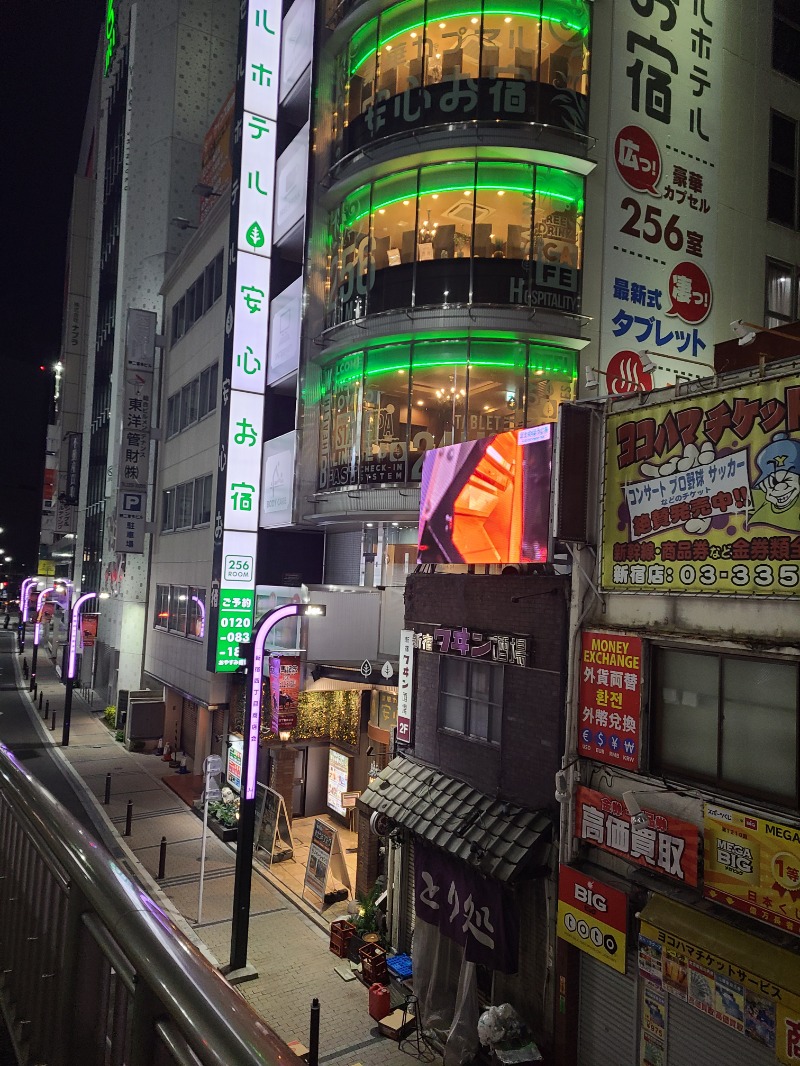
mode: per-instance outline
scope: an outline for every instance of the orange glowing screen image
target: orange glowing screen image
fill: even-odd
[[[418,536],[419,563],[542,563],[547,561],[550,518],[550,488],[553,425],[545,425],[506,432],[487,438],[432,450],[425,455],[422,474],[420,516]]]

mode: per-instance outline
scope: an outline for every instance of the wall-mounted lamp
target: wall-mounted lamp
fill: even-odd
[[[555,799],[560,804],[566,803],[570,800],[571,794],[568,779],[566,774],[563,770],[557,772],[555,776]]]
[[[632,791],[625,791],[622,795],[622,799],[631,817],[631,823],[633,827],[638,829],[647,828],[648,824],[648,819],[646,814],[642,810]]]
[[[171,219],[170,223],[181,230],[186,230],[190,229],[195,230],[199,228],[198,226],[190,222],[190,220],[184,217],[176,216]]]
[[[742,320],[735,320],[730,323],[731,330],[738,339],[738,345],[743,346],[748,345],[754,341],[758,333],[767,333],[773,336],[792,341],[800,345],[800,337],[785,333],[774,329],[770,329]]]
[[[214,190],[212,186],[202,182],[197,182],[192,189],[192,193],[203,198],[216,197],[222,196],[220,195],[222,194]]]
[[[586,367],[584,373],[585,387],[588,389],[596,389],[599,385],[599,371],[594,368]]]

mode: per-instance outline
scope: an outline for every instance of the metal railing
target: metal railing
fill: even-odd
[[[22,767],[10,750],[0,743],[0,1003],[20,1063],[41,1066],[191,1066],[285,1066],[297,1058],[204,957],[156,903],[79,823]]]

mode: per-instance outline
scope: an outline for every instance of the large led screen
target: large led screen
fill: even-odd
[[[420,563],[542,563],[547,561],[550,518],[550,489],[553,425],[545,425],[502,433],[483,439],[432,450],[425,455],[422,476],[418,543]]]

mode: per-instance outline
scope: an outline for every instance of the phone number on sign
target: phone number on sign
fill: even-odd
[[[745,589],[751,587],[758,589],[794,590],[800,586],[800,564],[793,563],[777,564],[762,563],[754,564],[734,563],[726,565],[707,563],[686,563],[670,566],[659,563],[615,563],[612,572],[613,585],[646,586],[673,586],[677,583],[685,587],[699,586],[711,589],[716,586],[730,585],[733,589]]]

